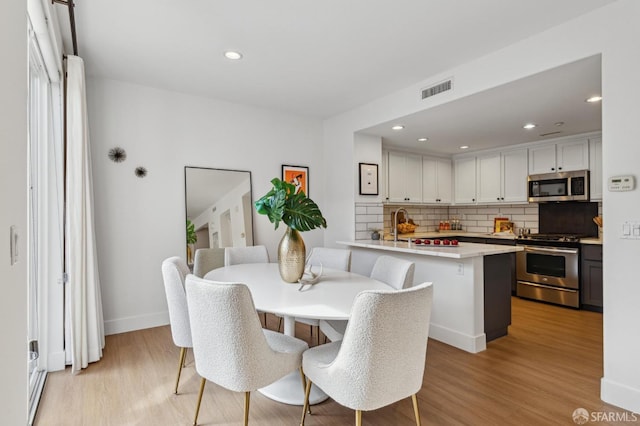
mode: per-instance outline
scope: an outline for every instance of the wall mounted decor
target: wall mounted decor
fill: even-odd
[[[305,195],[309,196],[309,168],[302,166],[282,165],[282,180],[290,183],[296,186],[296,192],[303,191]]]
[[[115,147],[111,149],[110,149],[108,153],[108,158],[112,161],[118,163],[125,161],[127,156],[126,152],[123,148],[119,147]]]
[[[370,163],[359,163],[359,195],[378,195],[379,191],[378,186],[378,165]]]
[[[135,175],[140,178],[142,178],[146,177],[147,173],[147,169],[144,167],[140,167],[142,166],[135,168]]]

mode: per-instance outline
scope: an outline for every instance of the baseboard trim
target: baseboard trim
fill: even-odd
[[[608,403],[629,411],[636,413],[636,417],[640,420],[640,389],[633,388],[627,385],[610,380],[603,377],[601,380],[601,399]]]
[[[467,335],[439,325],[432,323],[431,322],[429,330],[429,337],[471,353],[477,353],[486,350],[486,335],[483,333],[477,336]]]
[[[121,333],[162,326],[169,324],[169,316],[168,311],[156,313],[122,318],[110,320],[106,320],[104,323],[105,335],[117,334]]]

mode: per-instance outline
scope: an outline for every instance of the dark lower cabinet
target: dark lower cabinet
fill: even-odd
[[[487,342],[508,334],[508,327],[511,323],[511,293],[512,285],[515,281],[515,253],[507,253],[503,254],[484,256],[484,328]]]
[[[476,243],[485,244],[486,242],[486,238],[480,237],[476,237],[464,236],[465,235],[461,236],[451,237],[452,238],[456,238],[459,242],[463,242]]]
[[[583,244],[581,252],[582,256],[581,267],[581,308],[599,312],[603,311],[603,278],[602,255],[602,245],[593,245]]]
[[[515,239],[503,238],[492,238],[478,237],[468,236],[460,235],[462,236],[450,237],[451,238],[455,238],[461,242],[478,243],[485,244],[508,245],[515,246],[516,244]]]

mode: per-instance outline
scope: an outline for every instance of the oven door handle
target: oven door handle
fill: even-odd
[[[522,283],[527,285],[527,286],[540,288],[569,293],[577,293],[579,289],[566,288],[541,284],[529,282],[518,281],[518,283]]]
[[[534,246],[524,246],[525,253],[526,252],[533,252],[556,253],[561,253],[576,254],[578,253],[578,249],[570,249],[558,248]]]

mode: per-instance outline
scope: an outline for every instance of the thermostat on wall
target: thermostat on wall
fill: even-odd
[[[621,176],[610,177],[608,181],[608,187],[609,191],[632,191],[635,187],[635,177],[632,175],[627,175]]]

